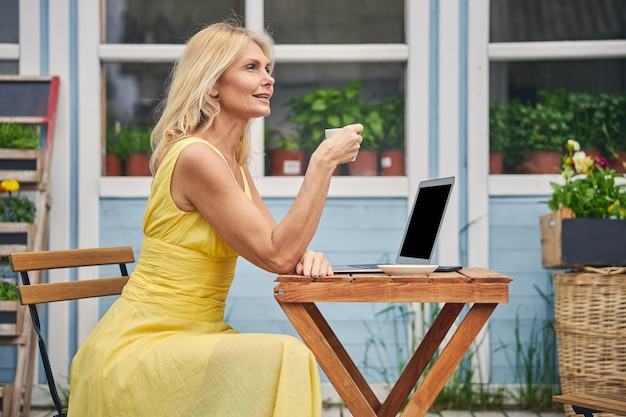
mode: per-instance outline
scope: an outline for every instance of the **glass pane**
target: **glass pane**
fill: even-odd
[[[587,150],[594,150],[609,160],[621,152],[626,152],[626,59],[607,60],[490,63],[490,146],[492,151],[503,151],[505,156],[504,173],[556,173],[560,164],[560,155],[553,155],[554,160],[547,165],[544,172],[534,172],[527,156],[538,151],[563,153],[567,139],[575,139]]]
[[[186,0],[106,0],[106,30],[105,43],[174,44],[179,44],[183,43],[201,28],[207,24],[223,20],[234,15],[244,16],[244,0],[216,0],[208,1]]]
[[[3,0],[0,3],[0,43],[19,43],[19,16],[18,12],[19,8],[19,0]]]
[[[340,127],[350,123],[364,123],[362,151],[369,148],[375,150],[404,150],[404,94],[406,77],[404,64],[391,63],[387,64],[278,64],[275,72],[276,80],[275,91],[272,100],[272,113],[266,120],[266,149],[294,148],[311,152],[324,137],[324,129]],[[268,159],[265,173],[270,173],[272,162]],[[372,175],[385,172],[384,167],[378,167]],[[341,173],[347,174],[347,166],[341,166]],[[404,175],[402,167],[402,173],[392,175]]]
[[[13,75],[18,74],[19,68],[18,62],[16,61],[0,61],[0,74],[8,74]]]
[[[626,1],[621,0],[490,0],[490,36],[491,42],[557,41],[562,40],[585,40],[626,39]]]
[[[163,94],[165,81],[171,69],[172,64],[114,63],[106,63],[104,67],[106,82],[106,123],[105,141],[106,153],[120,155],[121,172],[112,172],[113,168],[105,166],[105,175],[149,175],[147,171],[140,173],[133,173],[126,165],[132,153],[147,153],[149,149],[149,135],[152,127],[156,121],[156,116],[154,112]],[[146,162],[142,168],[147,168]]]
[[[320,44],[379,43],[405,43],[404,10],[404,0],[388,0],[383,3],[377,0],[319,0],[315,1],[305,0],[266,0],[264,13],[268,28],[272,33],[277,43],[288,44]]]

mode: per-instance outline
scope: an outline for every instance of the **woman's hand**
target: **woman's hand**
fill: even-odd
[[[317,149],[311,157],[319,157],[326,160],[332,161],[337,165],[353,161],[356,157],[360,148],[360,145],[363,139],[361,135],[364,127],[360,124],[354,124],[345,126],[340,130],[320,143]]]
[[[311,250],[307,250],[299,261],[296,267],[296,274],[314,277],[321,277],[334,275],[331,265],[322,252],[316,252]]]

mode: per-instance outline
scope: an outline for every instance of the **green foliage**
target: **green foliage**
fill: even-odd
[[[151,149],[150,140],[151,128],[142,126],[121,126],[117,123],[113,128],[107,129],[106,136],[106,152],[120,155],[122,160],[126,160],[131,153],[150,153]]]
[[[5,269],[2,273],[2,277],[0,283],[0,301],[9,301],[18,300],[18,297],[16,289],[16,282],[14,277],[7,277],[7,272],[8,268],[5,267]]]
[[[622,151],[626,151],[626,93],[608,94],[600,94],[593,92],[575,93],[560,89],[552,91],[539,90],[537,94],[538,99],[536,103],[525,103],[513,98],[505,105],[495,103],[490,106],[490,146],[492,151],[503,151],[512,159],[534,152],[543,151],[559,151],[567,139],[578,138],[584,141],[588,149],[602,150],[607,156],[613,156]]]
[[[34,223],[36,208],[35,204],[31,200],[26,197],[11,197],[7,199],[0,199],[0,222],[23,222]]]
[[[301,141],[301,149],[313,151],[324,138],[324,129],[342,127],[348,124],[359,123],[364,125],[362,149],[375,150],[382,146],[397,149],[402,149],[404,145],[404,99],[401,95],[376,103],[364,103],[360,94],[362,83],[358,81],[350,81],[345,89],[321,88],[289,102],[289,118],[296,126],[297,134]],[[386,139],[388,144],[382,144]]]
[[[38,149],[40,146],[40,138],[39,134],[35,128],[31,126],[18,124],[13,122],[7,123],[0,123],[0,148],[25,149]]]
[[[518,392],[511,392],[512,399],[525,409],[537,412],[542,411],[556,411],[558,407],[551,398],[559,392],[556,339],[554,328],[554,321],[550,319],[538,326],[535,319],[528,338],[523,340],[520,331],[521,327],[518,316],[516,317],[515,338],[515,367],[516,371],[515,380],[520,384]],[[549,305],[553,312],[553,295],[542,293],[536,285],[535,288]]]
[[[603,218],[626,219],[626,183],[616,183],[616,178],[623,178],[624,176],[615,172],[602,157],[594,159],[585,155],[583,151],[575,151],[581,147],[577,142],[570,140],[568,144],[568,151],[563,158],[563,164],[561,168],[561,173],[565,179],[565,183],[561,184],[553,182],[550,184],[553,190],[552,198],[547,202],[548,207],[554,211],[562,207],[570,208],[576,217],[583,218]]]
[[[374,106],[377,110],[380,116],[381,132],[377,134],[380,147],[383,150],[403,150],[405,147],[405,99],[404,94],[397,93],[392,97],[382,101]]]
[[[8,197],[4,198],[0,198],[0,222],[23,222],[34,223],[36,208],[35,203],[26,197],[21,197],[19,192],[20,186],[18,181],[14,180],[4,180],[0,182],[0,193],[7,192]]]
[[[297,150],[300,148],[300,144],[298,140],[283,133],[269,124],[270,123],[265,123],[265,136],[265,149],[276,149],[293,150]]]

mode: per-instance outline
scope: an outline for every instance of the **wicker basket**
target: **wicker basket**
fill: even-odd
[[[588,392],[621,394],[626,398],[626,268],[586,268],[580,272],[560,273],[554,274],[555,302],[555,327],[558,345],[559,369],[562,393],[569,394]],[[564,409],[568,417],[576,416],[569,405]],[[601,413],[597,415],[613,416],[609,413]]]

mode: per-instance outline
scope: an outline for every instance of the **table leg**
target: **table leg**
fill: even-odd
[[[426,414],[464,356],[482,328],[498,304],[474,304],[448,343],[439,356],[402,413],[402,417],[422,417]]]
[[[314,303],[285,303],[278,301],[286,315],[305,343],[315,355],[316,359],[352,414],[361,417],[377,417],[376,411],[380,408],[380,403],[370,387]]]
[[[398,411],[404,402],[409,396],[412,389],[441,344],[446,335],[465,305],[464,303],[447,303],[441,310],[430,328],[420,343],[418,347],[410,359],[399,378],[381,407],[378,414],[379,417],[388,416],[395,416]]]

